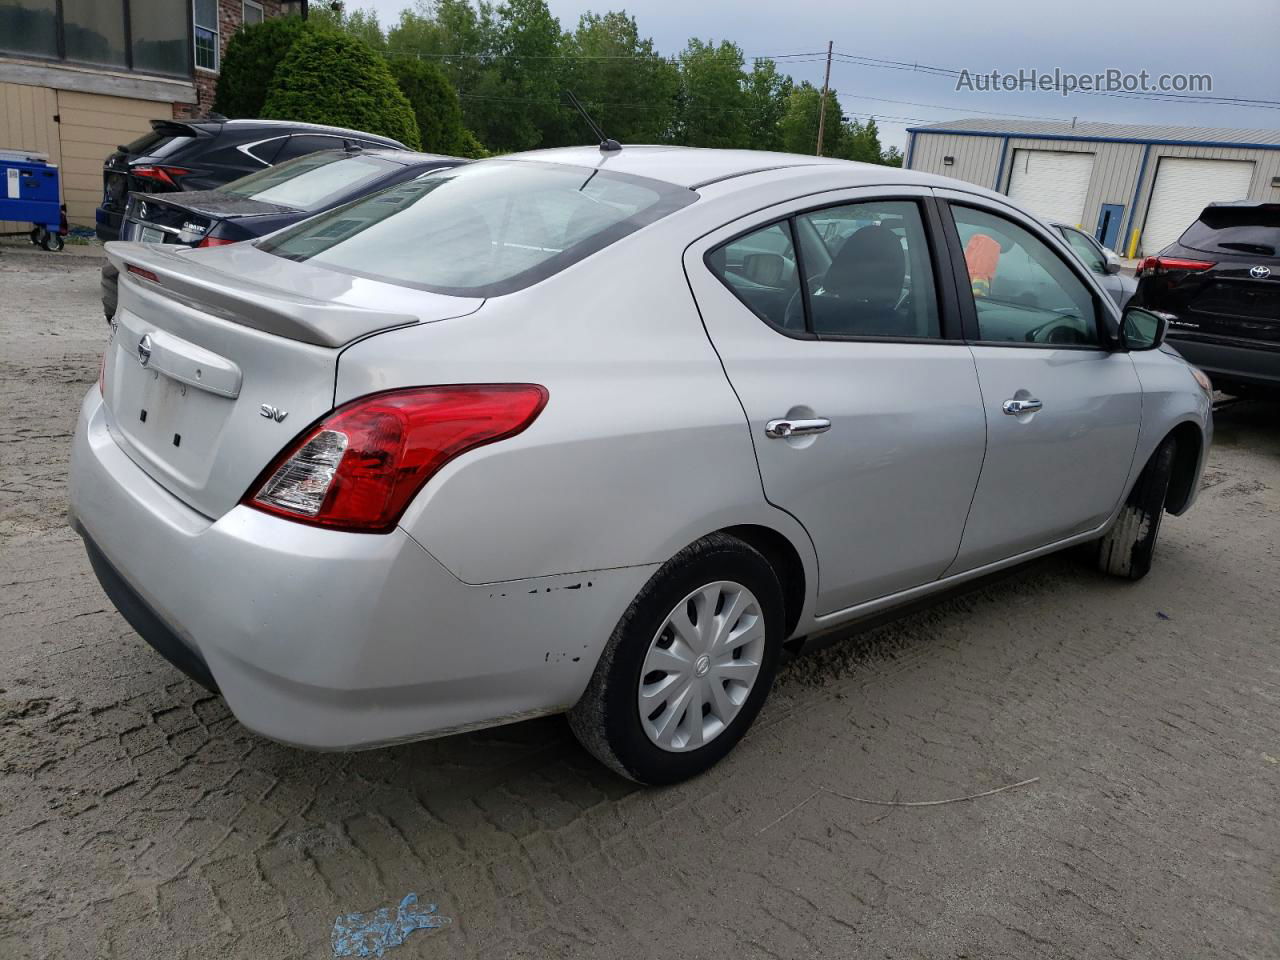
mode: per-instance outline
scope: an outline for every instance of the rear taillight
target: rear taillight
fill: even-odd
[[[529,384],[469,384],[413,388],[372,395],[341,406],[302,434],[264,472],[242,502],[252,507],[300,522],[353,531],[381,533],[392,530],[410,501],[440,468],[465,451],[519,434],[535,420],[549,399],[545,387]]]
[[[159,182],[178,189],[177,179],[190,173],[189,169],[172,166],[150,165],[139,165],[131,168],[130,173],[137,178]]]
[[[1148,256],[1141,262],[1136,272],[1136,276],[1155,275],[1166,271],[1175,270],[1190,271],[1194,272],[1206,270],[1215,266],[1215,262],[1192,259],[1172,257]]]
[[[206,236],[196,244],[196,248],[204,248],[213,247],[231,244],[237,242],[230,239]]]
[[[129,274],[134,275],[158,284],[159,280],[158,276],[153,272],[129,263],[125,269]]]

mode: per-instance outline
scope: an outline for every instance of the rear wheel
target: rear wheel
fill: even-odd
[[[621,775],[646,784],[674,783],[702,773],[728,753],[749,727],[768,694],[774,678],[783,637],[783,597],[778,579],[767,560],[748,544],[724,534],[711,535],[680,552],[651,578],[620,620],[580,701],[568,713],[575,735],[592,754]]]
[[[1171,437],[1164,440],[1147,463],[1115,522],[1099,543],[1097,559],[1098,565],[1103,572],[1133,580],[1142,579],[1150,570],[1171,477],[1177,442]]]

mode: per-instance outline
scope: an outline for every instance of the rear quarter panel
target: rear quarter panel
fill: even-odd
[[[689,234],[665,220],[524,291],[490,300],[474,315],[390,332],[357,343],[341,354],[336,402],[395,387],[466,382],[535,382],[549,389],[550,402],[532,426],[519,436],[466,453],[433,477],[403,517],[401,525],[461,581],[477,583],[663,562],[687,544],[714,530],[737,524],[761,524],[784,534],[801,554],[809,584],[816,582],[816,564],[808,538],[793,518],[766,503],[744,414],[707,338],[683,272],[681,255]]]

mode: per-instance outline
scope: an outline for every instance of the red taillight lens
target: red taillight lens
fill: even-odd
[[[531,384],[473,384],[413,388],[372,395],[346,404],[303,433],[265,472],[243,501],[249,506],[300,522],[354,531],[381,533],[393,529],[407,505],[427,481],[450,460],[471,449],[519,434],[535,420],[549,399],[545,387]]]
[[[148,165],[141,165],[130,168],[130,172],[133,176],[146,180],[153,180],[176,188],[178,187],[177,178],[191,173],[189,169],[172,166]]]
[[[197,244],[197,248],[204,248],[213,247],[231,244],[237,242],[230,239],[206,236]]]
[[[1215,266],[1215,262],[1184,258],[1149,256],[1142,261],[1135,273],[1139,276],[1158,273],[1169,270],[1200,271],[1206,270]]]

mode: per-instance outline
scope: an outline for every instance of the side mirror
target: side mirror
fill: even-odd
[[[1164,341],[1168,326],[1170,315],[1137,307],[1127,307],[1123,314],[1120,327],[1120,340],[1125,349],[1132,351],[1144,351],[1158,348]]]
[[[1105,263],[1104,268],[1105,273],[1111,275],[1119,273],[1123,266],[1121,258],[1113,251],[1104,248]]]

